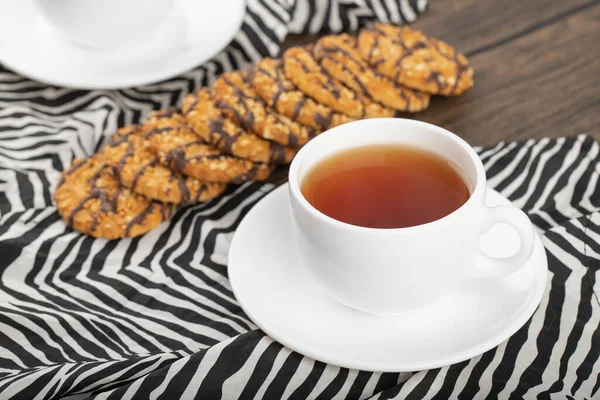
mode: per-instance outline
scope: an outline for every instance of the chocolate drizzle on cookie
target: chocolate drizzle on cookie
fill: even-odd
[[[377,37],[376,36],[371,47],[368,53],[367,61],[373,65],[375,63],[371,60],[373,60],[373,56],[376,49],[379,45],[379,38]],[[377,61],[383,61],[383,59],[381,59]]]
[[[124,167],[128,159],[133,156],[135,150],[133,145],[131,142],[127,142],[127,147],[125,152],[117,164],[115,168],[117,172],[117,174],[120,174]]]
[[[275,109],[277,109],[278,102],[281,94],[290,92],[296,89],[294,87],[290,87],[285,85],[278,71],[276,70],[272,72],[267,70],[259,65],[255,65],[250,74],[250,79],[251,81],[256,79],[256,75],[261,74],[269,78],[273,83],[277,87],[275,92],[270,99],[267,100],[267,104],[268,104]],[[276,68],[280,68],[282,62],[278,62]]]
[[[161,217],[163,221],[167,220],[171,216],[173,209],[168,207],[161,207]]]
[[[198,96],[194,94],[189,94],[184,100],[182,110],[183,113],[186,114],[194,110],[199,101],[199,96]],[[186,101],[188,98],[192,98],[192,102],[188,104]]]
[[[429,105],[429,95],[421,92],[406,88],[375,70],[370,68],[363,60],[351,52],[356,44],[354,40],[348,37],[323,37],[314,48],[315,57],[320,60],[323,67],[327,69],[326,61],[330,61],[351,78],[353,82],[342,81],[353,89],[361,92],[374,100],[379,101],[385,105],[403,111],[421,111]],[[383,89],[371,89],[366,85],[377,84],[383,85]],[[389,97],[394,94],[399,101]],[[372,57],[373,46],[368,56]],[[335,71],[327,71],[334,75]],[[342,43],[335,43],[337,39]],[[341,60],[338,56],[344,57]],[[413,100],[417,100],[416,104]]]
[[[84,209],[86,203],[91,200],[96,199],[100,200],[101,204],[97,211],[93,214],[92,223],[90,230],[91,232],[95,232],[98,222],[98,217],[101,212],[116,212],[116,201],[109,201],[105,191],[97,187],[97,180],[103,173],[110,173],[105,169],[107,165],[103,163],[98,166],[96,172],[91,177],[87,179],[87,184],[89,184],[91,188],[89,195],[85,197],[73,208],[67,221],[67,225],[73,229],[74,219],[77,214]],[[87,160],[84,160],[80,165],[85,164]]]
[[[294,105],[293,116],[292,118],[297,119],[300,112],[302,108],[306,102],[306,98],[303,97]]]
[[[132,200],[145,202],[154,207],[164,208],[168,212],[173,206],[169,204],[162,204],[151,201],[127,191],[123,192],[111,167],[99,154],[91,158],[79,161],[71,167],[86,168],[90,172],[82,172],[86,177],[79,185],[83,184],[89,188],[89,193],[80,199],[73,199],[73,196],[77,197],[79,190],[67,189],[66,196],[61,196],[61,202],[57,204],[68,226],[74,229],[81,230],[94,236],[103,236],[107,234],[106,229],[113,229],[108,234],[108,238],[130,236],[132,229],[127,229],[119,234],[118,209],[120,196],[130,197]],[[63,185],[78,185],[77,181],[84,178],[70,175],[57,189],[57,193],[64,189]],[[147,215],[141,213],[128,222],[131,226],[146,219]],[[90,212],[89,217],[76,223],[75,219],[84,209]],[[77,202],[69,209],[64,202],[66,197],[67,202],[74,200]],[[115,218],[116,215],[117,219],[107,225],[104,221],[108,218]],[[100,223],[104,225],[103,230],[98,234]],[[100,204],[89,203],[94,201]]]
[[[186,163],[185,153],[183,147],[178,147],[168,152],[165,156],[163,160],[165,164],[170,166],[174,168],[179,171],[183,171],[185,167]]]
[[[145,209],[130,220],[126,226],[125,231],[125,236],[127,237],[131,235],[131,230],[135,225],[142,224],[148,215],[152,213],[154,209],[157,205],[156,203],[150,203]],[[163,211],[161,214],[165,213]]]
[[[134,191],[135,193],[135,189],[140,178],[148,168],[153,167],[157,165],[157,159],[153,159],[153,160],[138,168],[132,179],[130,186],[130,190]],[[173,173],[170,177],[170,178],[174,177]]]
[[[251,168],[246,171],[239,174],[238,175],[231,178],[231,183],[238,184],[242,183],[246,181],[254,179],[260,171],[260,169],[261,169],[259,164],[254,163]],[[272,172],[273,166],[274,165],[267,166]]]
[[[180,174],[160,164],[159,158],[148,150],[144,144],[144,138],[166,131],[162,128],[153,129],[148,132],[136,126],[136,128],[122,128],[118,134],[111,136],[119,140],[110,140],[109,149],[114,142],[119,144],[113,148],[122,150],[118,152],[106,150],[105,154],[111,162],[114,173],[121,183],[132,191],[158,201],[180,203],[186,203],[190,201],[191,194],[184,177]],[[178,166],[184,167],[185,160],[177,160]],[[128,139],[126,146],[121,138]],[[195,143],[205,143],[196,139]],[[116,160],[114,159],[121,153],[120,158]],[[201,181],[199,185],[205,185]]]
[[[363,94],[373,98],[373,95],[369,89],[365,86],[360,78],[360,76],[355,73],[345,64],[341,62],[332,56],[332,53],[339,53],[347,57],[356,64],[359,69],[364,72],[365,68],[363,67],[362,63],[355,59],[346,51],[340,48],[332,48],[322,47],[323,52],[320,56],[321,59],[326,59],[334,63],[344,71],[351,76],[355,84],[360,90]]]
[[[89,195],[82,199],[78,205],[72,210],[68,220],[67,221],[67,225],[72,228],[73,228],[74,219],[75,215],[81,211],[84,207],[85,203],[100,196],[100,193],[96,191],[92,190],[93,191]],[[93,233],[94,229],[92,229]]]
[[[220,154],[202,154],[189,157],[186,157],[185,151],[184,149],[192,145],[199,144],[196,142],[192,143],[188,143],[173,149],[168,152],[161,161],[175,169],[181,172],[184,172],[186,165],[190,164],[194,160],[198,161],[203,160],[216,160],[224,157]]]
[[[209,120],[209,127],[210,133],[213,138],[215,146],[226,153],[236,156],[240,156],[241,155],[235,147],[236,143],[243,137],[247,138],[258,143],[267,144],[269,149],[268,160],[261,160],[255,159],[252,161],[262,162],[266,161],[281,164],[289,161],[286,153],[286,148],[280,144],[262,139],[256,136],[247,133],[242,129],[238,129],[234,132],[229,132],[225,125],[225,120],[222,118],[214,118]],[[235,125],[229,124],[229,128]]]
[[[253,132],[262,137],[288,146],[295,147],[305,143],[316,134],[311,128],[301,125],[282,116],[273,111],[261,97],[251,88],[248,75],[241,72],[224,74],[215,83],[214,97],[218,106],[229,116],[236,120],[246,129]]]
[[[300,90],[317,101],[331,108],[352,118],[381,117],[394,115],[394,111],[383,106],[367,98],[348,88],[328,75],[317,62],[312,54],[305,48],[297,47],[288,49],[284,55],[284,68],[286,76],[296,84]]]
[[[362,93],[374,99],[377,97],[373,93],[363,82],[360,76],[351,69],[350,66],[335,57],[336,53],[345,57],[359,70],[361,74],[369,74],[379,80],[388,80],[383,75],[372,69],[367,66],[364,61],[353,54],[341,46],[346,46],[353,49],[356,45],[355,40],[343,36],[339,39],[344,44],[340,45],[329,45],[325,43],[326,38],[320,40],[315,47],[314,53],[317,59],[327,59],[336,65],[352,77],[356,87],[353,87],[353,89],[359,88]],[[405,97],[404,88],[390,81],[390,84],[394,86],[397,90],[399,95],[403,97],[408,102],[409,100]],[[369,59],[372,55],[373,47],[369,54]]]
[[[270,153],[269,162],[272,163],[283,163],[286,157],[285,153],[285,149],[280,145],[276,143],[272,142],[270,142]]]
[[[177,108],[173,107],[168,107],[168,108],[161,110],[154,111],[152,116],[155,118],[170,118],[177,114],[179,112]]]
[[[209,119],[209,129],[210,133],[218,135],[218,139],[216,144],[218,148],[230,154],[233,154],[233,147],[237,140],[241,135],[245,133],[244,131],[240,129],[232,135],[224,129],[224,120],[220,118],[218,119]]]
[[[334,98],[339,99],[341,96],[340,88],[329,76],[324,73],[319,69],[309,68],[302,59],[296,56],[291,56],[290,59],[299,64],[306,74],[314,73],[318,73],[322,79],[317,80],[317,83],[325,90],[331,94]]]
[[[61,174],[59,180],[57,184],[57,186],[59,186],[63,183],[65,178],[71,175],[81,167],[85,164],[86,160],[84,159],[80,159],[82,160],[77,161]]]
[[[187,185],[186,186],[186,181],[183,177],[179,176],[176,178],[180,193],[181,203],[182,204],[187,204],[190,200],[190,195],[191,197],[190,191]],[[198,192],[204,191],[206,187],[206,185],[201,185],[201,186],[198,190]]]
[[[391,37],[392,42],[402,49],[402,55],[395,61],[394,65],[397,70],[394,80],[399,81],[402,71],[402,64],[404,60],[412,54],[414,50],[420,49],[426,47],[426,43],[420,42],[418,47],[411,49],[406,46],[400,35],[396,37]],[[379,59],[375,60],[372,59],[374,52],[380,45],[379,40],[379,36],[375,36],[369,52],[368,62],[375,68],[386,61],[385,57],[382,55]],[[378,35],[389,37],[387,33],[383,31],[376,26],[372,26],[364,30],[370,31]]]
[[[250,144],[254,143],[260,148],[266,148],[264,140],[244,132],[237,132],[240,128],[228,118],[224,117],[220,111],[214,105],[207,91],[203,90],[194,96],[197,101],[197,109],[188,111],[186,118],[191,126],[183,126],[177,121],[166,121],[158,119],[150,122],[146,128],[149,132],[146,137],[148,147],[159,159],[160,163],[174,170],[205,182],[228,183],[240,183],[236,177],[255,167],[259,170],[255,176],[257,180],[264,180],[270,175],[270,169],[264,164],[258,164],[238,158],[237,155],[250,156],[255,156],[251,148],[241,148],[241,154],[237,153],[235,144],[239,137],[229,137],[238,133],[251,140]],[[192,126],[202,131],[202,140],[197,130],[193,133]],[[160,124],[161,129],[150,129],[154,124]],[[268,160],[268,153],[263,158],[257,161],[262,162]],[[188,96],[185,103],[189,103],[192,99]],[[231,152],[226,152],[226,147],[230,148]],[[151,132],[160,131],[160,135]]]
[[[229,105],[226,101],[220,100],[216,101],[219,107],[225,110],[230,110],[234,115],[237,121],[245,125],[246,125],[247,129],[251,129],[254,125],[255,121],[255,117],[253,111],[249,108],[244,99],[252,101],[257,100],[248,96],[237,86],[230,80],[224,76],[220,77],[231,89],[234,92],[236,104],[244,111],[244,116],[234,107]]]
[[[406,27],[401,28],[375,25],[363,31],[371,34],[369,50],[364,49],[363,55],[368,63],[374,68],[384,73],[392,79],[405,85],[427,91],[435,94],[456,95],[461,93],[472,85],[472,70],[464,56],[456,51],[448,45],[440,46],[443,42],[430,38],[425,38],[423,34]],[[393,57],[394,63],[386,67],[381,66],[391,60],[386,58],[384,54],[380,54],[379,58],[374,61],[374,53],[384,45],[379,38],[385,38],[400,50],[398,55]],[[404,70],[407,65],[404,61],[413,56],[418,57],[418,62],[411,62],[410,65],[418,65],[419,74],[427,73],[421,79],[421,83],[409,74],[405,75]],[[468,71],[469,75],[465,76]],[[440,56],[444,61],[440,60]]]
[[[333,113],[331,112],[324,116],[318,112],[313,114],[313,119],[317,125],[318,125],[324,130],[326,130],[331,124],[333,117]]]
[[[171,131],[178,128],[178,126],[166,126],[162,127],[158,127],[151,129],[144,133],[143,137],[146,139],[152,137],[153,135],[160,134]]]
[[[125,134],[118,133],[114,135],[113,135],[108,139],[107,144],[108,146],[115,147],[127,141],[129,133]]]
[[[449,61],[455,64],[457,69],[454,82],[450,91],[449,94],[456,94],[457,87],[462,78],[463,74],[471,69],[466,59],[459,53],[453,50],[450,55],[440,47],[439,41],[434,39],[430,39],[431,43],[431,46],[433,46],[441,56],[445,58]]]
[[[293,119],[322,131],[327,130],[330,126],[333,116],[333,111],[322,105],[315,102],[299,91],[291,81],[284,77],[283,64],[281,60],[265,59],[255,64],[250,74],[250,80],[259,87],[262,85],[258,81],[265,81],[270,82],[270,85],[275,87],[274,93],[269,96],[265,96],[268,90],[262,93],[263,99],[272,107],[279,112]],[[279,105],[279,99],[283,93],[287,93],[291,97],[297,98],[291,110],[285,104]],[[305,105],[310,105],[304,112],[309,114],[311,119],[307,119],[306,115],[302,116]],[[310,109],[318,108],[321,112],[315,112],[310,115]]]

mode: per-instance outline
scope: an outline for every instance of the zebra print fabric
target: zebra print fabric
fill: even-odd
[[[138,238],[109,241],[84,236],[67,228],[53,206],[52,195],[58,174],[75,158],[94,153],[117,127],[136,122],[152,110],[179,104],[185,94],[211,82],[219,73],[241,67],[261,57],[277,54],[285,33],[354,30],[372,18],[400,23],[412,20],[425,6],[425,1],[401,0],[281,0],[249,0],[243,27],[229,48],[204,66],[161,84],[117,91],[79,91],[41,85],[0,68],[0,399],[9,399],[254,398],[384,399],[395,398],[547,398],[598,399],[600,383],[600,311],[598,273],[600,266],[600,231],[599,146],[591,137],[583,136],[551,140],[504,143],[478,150],[487,170],[490,184],[525,210],[542,234],[550,265],[546,294],[533,318],[505,343],[479,357],[441,369],[398,374],[350,370],[317,362],[285,348],[259,331],[237,305],[227,278],[227,254],[232,235],[245,213],[275,186],[267,183],[247,183],[210,202],[180,210],[170,222]]]

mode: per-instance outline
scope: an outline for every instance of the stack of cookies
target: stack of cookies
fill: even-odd
[[[473,85],[473,70],[464,56],[445,43],[428,37],[407,27],[377,24],[361,31],[357,38],[344,34],[323,37],[312,46],[288,48],[281,59],[266,58],[257,62],[247,71],[237,71],[221,75],[211,87],[185,97],[181,110],[172,109],[152,113],[144,124],[121,128],[109,138],[101,151],[86,159],[75,159],[70,167],[61,174],[55,194],[57,210],[70,227],[89,235],[111,239],[141,235],[168,219],[178,206],[192,205],[212,199],[221,194],[228,184],[267,180],[276,165],[289,163],[299,148],[321,132],[341,124],[358,119],[395,116],[399,112],[418,112],[428,107],[431,95],[453,96],[461,94]]]

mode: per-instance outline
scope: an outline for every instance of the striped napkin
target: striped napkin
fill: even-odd
[[[116,91],[80,91],[50,87],[23,78],[0,67],[0,399],[237,398],[355,399],[376,398],[564,398],[591,399],[599,396],[600,314],[598,272],[600,265],[600,207],[598,143],[586,136],[549,140],[504,143],[478,150],[486,168],[490,184],[525,210],[541,233],[549,261],[547,292],[532,319],[507,342],[469,361],[439,369],[398,374],[350,370],[318,362],[287,349],[258,330],[236,303],[227,278],[227,253],[232,234],[247,211],[275,186],[268,183],[246,183],[207,203],[179,210],[170,222],[138,238],[108,242],[68,230],[53,206],[52,195],[59,172],[75,158],[94,153],[117,127],[138,122],[152,110],[180,104],[184,95],[212,82],[219,73],[243,67],[263,57],[276,55],[286,34],[354,30],[373,19],[402,23],[413,20],[426,4],[421,0],[249,0],[243,26],[230,47],[203,66],[161,84]]]

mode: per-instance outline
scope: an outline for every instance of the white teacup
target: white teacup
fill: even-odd
[[[289,172],[289,185],[293,232],[299,256],[316,279],[331,296],[347,306],[375,315],[392,315],[412,310],[436,301],[455,289],[460,282],[468,279],[500,277],[515,272],[525,264],[533,250],[534,234],[532,225],[525,213],[513,206],[486,207],[486,178],[483,165],[475,151],[462,139],[444,129],[427,123],[407,119],[383,118],[362,120],[341,125],[326,132],[311,141],[299,151],[292,163]],[[320,212],[307,201],[301,191],[301,183],[313,166],[334,154],[347,149],[380,144],[402,144],[426,149],[444,157],[460,169],[472,193],[467,202],[454,212],[433,222],[408,228],[382,229],[360,227],[338,221]],[[493,258],[480,251],[480,239],[490,228],[499,223],[507,223],[515,229],[520,238],[521,244],[516,254],[506,258]]]
[[[143,40],[151,36],[166,19],[176,0],[154,0],[150,1],[142,0],[33,0],[40,13],[52,27],[68,40],[76,44],[94,49],[107,50],[116,48]]]

